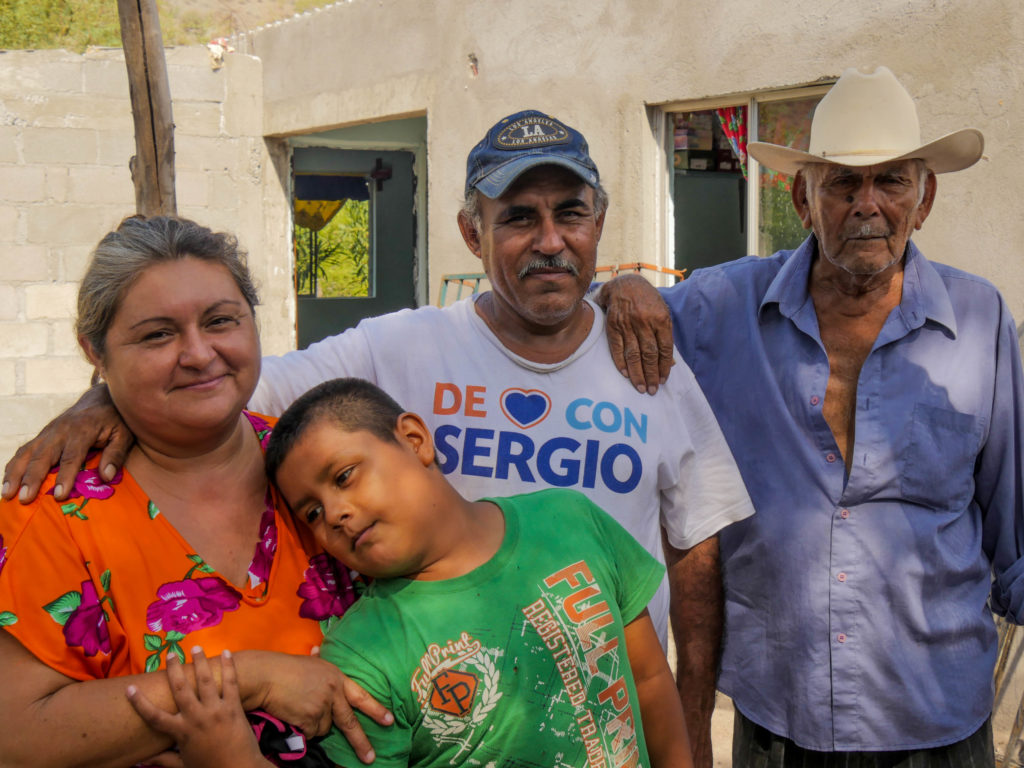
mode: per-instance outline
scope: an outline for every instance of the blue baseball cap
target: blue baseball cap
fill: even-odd
[[[538,165],[551,164],[567,168],[575,173],[588,185],[596,188],[599,182],[598,169],[589,155],[587,142],[581,133],[552,117],[536,110],[526,110],[505,117],[492,127],[482,141],[475,146],[468,156],[465,196],[475,188],[486,197],[493,199],[501,196],[522,173]]]

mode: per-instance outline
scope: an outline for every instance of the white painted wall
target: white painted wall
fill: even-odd
[[[784,87],[837,76],[848,66],[883,63],[892,68],[917,101],[925,141],[968,125],[979,127],[987,137],[987,160],[970,170],[940,178],[938,203],[917,241],[929,256],[982,274],[1002,287],[1015,313],[1024,320],[1024,270],[1019,268],[1015,245],[1024,239],[1024,222],[1017,199],[1024,170],[1024,97],[1020,89],[1024,43],[1024,16],[1013,0],[876,0],[870,3],[821,3],[816,0],[594,0],[584,4],[564,0],[350,0],[262,29],[237,40],[236,47],[259,56],[264,64],[265,135],[288,135],[427,112],[428,125],[430,297],[435,297],[440,274],[478,269],[454,227],[468,150],[499,117],[526,107],[548,111],[584,131],[613,200],[600,253],[602,262],[666,259],[659,231],[663,205],[654,190],[667,184],[662,156],[647,119],[649,105]]]

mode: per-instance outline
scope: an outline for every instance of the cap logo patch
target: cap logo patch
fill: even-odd
[[[494,146],[501,149],[510,150],[517,150],[565,143],[569,141],[568,129],[561,123],[551,118],[533,115],[521,118],[516,120],[504,127],[494,140]]]

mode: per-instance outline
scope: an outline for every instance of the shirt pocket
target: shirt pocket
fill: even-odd
[[[973,415],[918,402],[915,407],[904,450],[901,453],[901,492],[905,500],[938,509],[964,509],[974,494],[974,471],[979,445],[979,420]]]

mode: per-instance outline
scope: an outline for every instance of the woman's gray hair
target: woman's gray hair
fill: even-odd
[[[118,227],[103,238],[93,252],[78,292],[76,330],[79,337],[88,341],[97,355],[104,357],[106,335],[127,291],[143,272],[153,265],[180,260],[189,257],[221,265],[228,270],[250,308],[254,309],[260,301],[245,261],[246,255],[233,235],[214,231],[188,219],[166,216],[148,218],[133,216],[123,220]]]

